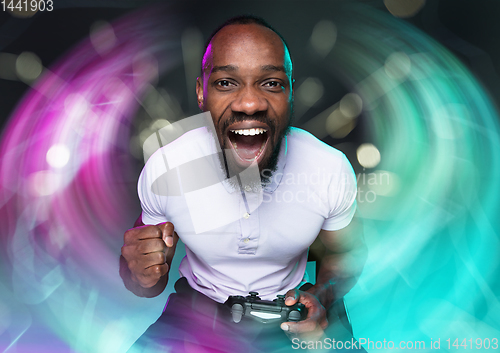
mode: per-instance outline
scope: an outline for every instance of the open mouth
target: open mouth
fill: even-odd
[[[240,165],[247,166],[252,163],[260,161],[265,153],[266,148],[270,133],[269,132],[269,127],[265,124],[258,122],[245,121],[245,122],[233,124],[227,128],[227,135],[234,154],[239,158],[235,158]]]

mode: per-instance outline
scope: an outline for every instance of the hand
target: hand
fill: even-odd
[[[301,291],[297,289],[292,289],[287,292],[285,296],[285,303],[288,307],[298,302],[302,303],[308,310],[308,315],[305,320],[297,322],[286,322],[281,324],[281,328],[288,333],[294,334],[298,334],[300,338],[304,339],[315,340],[319,339],[323,334],[328,324],[326,316],[326,310],[315,295],[305,291]]]
[[[145,288],[151,288],[159,282],[160,278],[168,274],[171,263],[174,255],[178,237],[174,230],[173,223],[167,222],[156,225],[148,225],[129,229],[124,235],[124,244],[121,250],[122,255],[125,259],[131,274],[131,280]]]

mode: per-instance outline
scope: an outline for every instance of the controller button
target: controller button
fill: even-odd
[[[277,295],[277,298],[273,300],[273,301],[277,303],[277,305],[284,305],[284,300],[285,296],[283,295]]]

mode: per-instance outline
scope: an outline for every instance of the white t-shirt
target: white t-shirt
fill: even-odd
[[[146,164],[139,179],[138,190],[142,208],[142,220],[144,224],[156,224],[169,221],[174,224],[175,230],[186,247],[186,257],[182,260],[179,270],[181,277],[185,277],[194,289],[219,302],[224,302],[230,295],[248,295],[248,291],[257,291],[263,299],[270,300],[296,286],[302,281],[306,267],[308,247],[312,244],[321,229],[336,230],[346,227],[350,222],[356,210],[356,180],[352,167],[343,153],[322,142],[304,130],[293,128],[282,143],[277,170],[273,173],[270,183],[260,190],[240,189],[227,182],[221,169],[211,172],[198,161],[213,160],[216,152],[215,141],[204,127],[190,131],[153,154]]]

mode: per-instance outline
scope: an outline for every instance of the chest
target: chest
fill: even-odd
[[[259,193],[246,192],[230,194],[221,190],[206,190],[203,195],[199,194],[194,197],[187,196],[170,198],[165,213],[174,225],[177,232],[186,246],[199,257],[212,265],[236,258],[263,260],[272,259],[286,263],[300,255],[316,238],[328,212],[322,192],[309,187],[283,184],[271,193]]]

